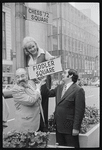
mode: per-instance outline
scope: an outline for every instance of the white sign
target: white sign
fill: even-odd
[[[58,57],[58,58],[47,61],[44,62],[36,65],[37,66],[32,66],[28,67],[28,72],[30,80],[31,79],[42,77],[48,75],[58,72],[62,71],[61,58],[62,57]]]
[[[43,23],[52,24],[52,13],[41,11],[43,10],[38,10],[34,8],[30,8],[28,6],[26,10],[27,12],[26,13],[27,17],[26,15],[27,18],[25,19],[29,20]]]

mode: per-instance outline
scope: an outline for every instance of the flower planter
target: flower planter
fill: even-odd
[[[84,147],[82,148],[89,147],[90,148],[95,147],[99,147],[99,128],[100,124],[98,124],[94,126],[90,131],[85,134],[81,134],[79,135],[80,147]]]
[[[85,134],[79,134],[79,136],[80,148],[84,147],[83,148],[91,147],[89,148],[95,147],[99,147],[99,128],[100,124],[99,123],[96,125]],[[49,136],[49,140],[48,145],[55,145],[56,143],[56,134],[53,132],[51,132]]]

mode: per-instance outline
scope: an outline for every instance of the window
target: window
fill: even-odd
[[[62,18],[65,18],[65,4],[62,4]]]
[[[82,54],[83,50],[83,44],[84,43],[80,42],[80,51]]]
[[[51,38],[53,37],[48,37],[48,51],[52,51],[52,41]]]
[[[66,34],[66,21],[64,20],[62,20],[62,33],[65,34]]]
[[[62,33],[61,32],[61,19],[58,19],[58,34]]]
[[[67,48],[66,46],[67,42],[67,38],[66,37],[68,36],[64,35],[64,50],[68,49]]]
[[[74,55],[72,61],[73,59],[73,68],[74,70],[74,65],[75,67],[74,62]]]
[[[58,50],[61,50],[61,35],[62,34],[58,35]]]
[[[60,16],[60,4],[58,2],[57,7],[57,15],[59,19]]]
[[[69,55],[69,68],[71,68],[71,55]]]
[[[58,41],[57,43],[58,39],[57,41],[57,35],[53,35],[53,50],[58,50]]]
[[[48,31],[47,29],[48,33],[48,36],[51,36],[52,34],[52,26],[50,25],[48,25]]]
[[[76,69],[78,69],[78,59],[76,55]]]
[[[80,41],[78,41],[78,52],[80,52]]]
[[[55,2],[53,6],[52,4],[52,11],[54,15],[52,15],[54,20],[56,17],[57,19],[57,4]]]
[[[84,58],[83,56],[81,62],[82,60],[82,69],[84,69]]]
[[[57,21],[55,19],[53,22],[53,35],[57,34]]]
[[[5,24],[5,12],[2,12],[2,48],[3,54],[2,52],[3,57],[2,55],[3,59],[6,59],[6,33],[5,29],[6,31]]]
[[[70,24],[71,23],[67,22],[67,35],[69,36]]]
[[[65,59],[65,69],[67,69],[67,65],[68,57],[66,54]]]
[[[72,50],[72,38],[70,38],[70,46]]]
[[[70,46],[70,37],[68,37],[68,46]]]

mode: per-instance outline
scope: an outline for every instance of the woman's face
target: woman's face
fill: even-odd
[[[36,42],[31,41],[33,42],[28,42],[26,45],[27,51],[31,53],[31,55],[37,55],[37,47],[35,43]]]

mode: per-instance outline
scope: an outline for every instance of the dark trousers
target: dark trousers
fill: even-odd
[[[69,134],[67,134],[59,133],[57,130],[56,133],[56,142],[59,143],[60,147],[61,145],[64,146],[71,146],[75,148],[79,148],[79,136],[73,136]]]

